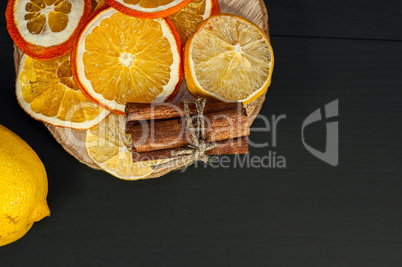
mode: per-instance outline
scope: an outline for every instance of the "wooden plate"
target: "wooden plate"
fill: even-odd
[[[222,13],[227,13],[242,16],[255,24],[265,31],[265,32],[269,37],[268,19],[268,15],[266,7],[263,0],[219,0]],[[101,170],[87,155],[84,144],[85,131],[53,126],[49,124],[44,123],[50,132],[57,141],[64,149],[82,163],[94,169]],[[255,117],[259,112],[265,100],[265,94],[254,101],[246,105],[247,112],[251,123],[253,122]],[[171,102],[181,102],[185,99],[194,100],[188,91],[185,81],[183,81],[177,94],[172,100]],[[15,47],[14,56],[14,61],[17,69],[22,53],[19,49]],[[159,177],[173,170],[174,169],[162,169],[148,178],[154,178]],[[184,166],[176,166],[177,169]]]

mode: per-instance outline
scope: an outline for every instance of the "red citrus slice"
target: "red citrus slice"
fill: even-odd
[[[184,7],[192,1],[190,0],[105,0],[108,4],[121,12],[131,16],[142,18],[146,18],[150,19],[166,17],[178,11]]]
[[[49,59],[65,55],[71,51],[73,40],[77,32],[77,28],[91,14],[91,0],[9,0],[7,7],[6,14],[7,28],[11,37],[17,46],[25,53],[31,57],[38,59]]]

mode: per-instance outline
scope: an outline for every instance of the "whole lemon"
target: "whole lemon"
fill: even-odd
[[[46,200],[48,189],[47,175],[44,166],[39,158],[32,148],[22,139],[4,126],[0,125],[0,247],[20,239],[32,227],[33,223],[40,220],[46,216],[50,216],[50,211]]]

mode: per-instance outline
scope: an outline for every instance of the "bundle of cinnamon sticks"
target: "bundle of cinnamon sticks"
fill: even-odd
[[[248,152],[248,135],[250,134],[248,118],[246,111],[242,103],[210,103],[200,102],[206,100],[197,100],[197,103],[163,103],[159,104],[151,103],[127,103],[126,108],[126,133],[132,135],[133,149],[133,162],[179,157],[184,153],[200,153],[204,156],[212,155],[233,154],[244,154]]]

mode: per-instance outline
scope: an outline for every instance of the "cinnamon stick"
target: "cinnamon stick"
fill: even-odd
[[[206,151],[205,152],[206,155],[221,155],[228,154],[226,155],[235,154],[246,154],[248,151],[248,139],[247,135],[242,137],[215,142],[216,147]],[[173,151],[177,153],[188,149],[188,147],[181,147],[177,148],[174,148],[158,150],[143,152],[137,152],[133,147],[133,162],[147,161],[150,160],[166,159],[176,157],[172,153]]]
[[[192,140],[184,118],[177,118],[179,119],[174,119],[155,121],[140,121],[139,124],[133,125],[126,130],[132,135],[133,144],[136,151],[139,152],[143,152],[188,146]],[[248,119],[246,111],[243,107],[240,112],[236,109],[226,110],[219,112],[204,114],[205,120],[204,126],[206,134],[205,142],[211,142],[218,141],[246,136],[250,135]]]
[[[167,119],[184,117],[184,103],[127,103],[125,111],[126,113],[126,123],[141,121],[146,120],[152,120]],[[236,109],[240,111],[244,105],[240,102],[231,102],[229,103],[210,103],[206,104],[204,110],[204,114],[210,113],[221,112]],[[189,103],[188,106],[190,115],[198,114],[194,103]]]

